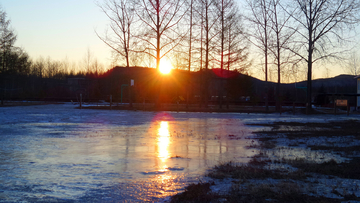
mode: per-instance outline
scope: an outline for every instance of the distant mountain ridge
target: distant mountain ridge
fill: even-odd
[[[316,79],[312,81],[312,87],[314,91],[323,87],[327,93],[340,93],[340,91],[345,91],[347,93],[356,93],[357,79],[354,77],[356,76],[343,74],[330,78],[326,78]],[[281,87],[287,89],[295,86],[299,88],[300,87],[307,87],[307,81],[300,81],[302,82],[290,83],[281,83]],[[258,86],[263,86],[267,83],[266,82],[250,76],[252,81],[253,85]],[[276,82],[268,82],[270,88],[276,86]]]
[[[347,75],[343,74],[330,78],[325,78],[313,80],[312,83],[313,88],[319,88],[322,86],[326,87],[324,88],[331,87],[336,87],[334,86],[341,87],[355,87],[356,90],[357,80],[353,75]],[[301,81],[303,82],[296,83],[303,86],[306,86],[306,81]]]

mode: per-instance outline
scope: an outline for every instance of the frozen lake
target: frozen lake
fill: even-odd
[[[39,202],[80,202],[84,201],[103,202],[117,202],[122,201],[137,202],[148,201],[159,202],[180,191],[187,185],[191,183],[197,183],[207,169],[217,164],[229,161],[240,162],[247,162],[257,151],[253,149],[247,149],[246,146],[255,141],[249,138],[254,127],[245,126],[249,123],[258,123],[284,120],[303,121],[310,121],[308,117],[303,117],[288,115],[268,114],[183,113],[169,112],[114,111],[104,110],[75,109],[75,105],[67,104],[21,107],[4,107],[0,109],[0,202],[16,202],[20,201]],[[324,117],[318,116],[311,119],[315,121],[324,121]],[[335,119],[346,118],[339,116]]]

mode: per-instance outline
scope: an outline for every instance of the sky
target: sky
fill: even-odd
[[[98,38],[95,32],[96,31],[100,34],[104,33],[109,21],[105,15],[96,4],[96,0],[4,0],[0,0],[0,5],[7,14],[11,21],[11,25],[17,34],[17,41],[15,46],[21,47],[35,60],[41,56],[45,58],[50,57],[51,59],[61,61],[66,59],[71,62],[81,63],[84,59],[88,49],[97,60],[104,65],[106,69],[111,67],[112,63],[111,56],[111,49]],[[344,70],[340,67],[331,67],[330,71],[326,73],[326,71],[321,69],[314,69],[314,78],[322,78],[328,76],[332,77],[340,74],[344,74]],[[255,77],[260,74],[254,74]]]
[[[16,46],[21,47],[29,54],[31,58],[35,60],[41,56],[45,58],[49,57],[54,60],[63,60],[66,58],[71,62],[79,62],[83,61],[88,49],[89,49],[93,56],[106,66],[111,65],[111,51],[96,35],[95,30],[100,34],[104,33],[108,20],[93,0],[63,0],[59,1],[53,0],[1,0],[0,4],[11,21],[11,25],[17,34]]]

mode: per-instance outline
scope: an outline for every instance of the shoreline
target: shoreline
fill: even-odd
[[[107,110],[118,110],[141,111],[161,111],[184,112],[191,112],[214,113],[253,113],[270,114],[275,113],[284,114],[282,113],[297,115],[301,114],[305,115],[306,111],[305,107],[301,106],[282,106],[281,110],[277,111],[275,106],[269,106],[268,110],[266,110],[265,106],[255,105],[222,105],[222,109],[217,105],[209,104],[206,108],[204,105],[200,106],[199,104],[190,104],[187,106],[186,104],[182,104],[164,103],[157,107],[154,103],[133,103],[132,107],[127,103],[114,103],[111,105],[107,102],[84,102],[80,108],[79,102],[59,102],[37,101],[6,101],[2,106],[0,103],[0,108],[3,107],[26,106],[38,105],[59,104],[70,103],[74,105],[76,109],[84,109]],[[337,109],[336,114],[334,112],[334,108],[324,107],[314,107],[310,115],[319,114],[338,115],[342,115],[347,114],[346,110]],[[356,115],[360,114],[360,112],[356,111],[350,111],[349,114],[352,115]]]
[[[155,104],[147,103],[145,105],[140,103],[134,103],[132,107],[129,106],[129,104],[117,104],[110,106],[110,104],[102,104],[98,105],[94,104],[85,104],[80,108],[79,104],[76,108],[79,109],[86,109],[109,110],[118,110],[141,111],[161,111],[184,112],[192,112],[215,113],[253,113],[270,114],[275,113],[284,114],[282,113],[297,115],[306,115],[306,108],[304,107],[283,106],[280,112],[275,110],[275,106],[269,106],[269,110],[267,112],[264,106],[255,106],[229,105],[228,109],[226,105],[221,106],[223,107],[219,109],[219,105],[208,105],[207,107],[203,106],[200,107],[199,104],[192,104],[187,107],[186,108],[186,104],[163,104],[162,103],[160,107],[156,107]],[[342,115],[347,114],[347,111],[338,109],[335,114],[333,108],[321,107],[317,107],[312,109],[311,115],[319,114],[337,115]],[[352,115],[357,115],[360,113],[356,111],[350,111],[349,114]]]

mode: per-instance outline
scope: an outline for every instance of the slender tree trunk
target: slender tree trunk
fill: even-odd
[[[209,30],[210,32],[209,24],[208,9],[208,5],[206,5],[205,14],[205,51],[205,64],[204,81],[205,81],[204,84],[205,85],[204,92],[205,107],[207,108],[208,106],[208,75],[209,57],[209,40],[210,42],[209,35]]]
[[[266,43],[265,50],[265,83],[266,81],[265,91],[266,95],[265,96],[265,109],[267,113],[269,110],[269,95],[268,74],[268,54],[267,41],[267,37],[265,37],[265,45]]]
[[[125,39],[124,43],[124,47],[126,62],[126,67],[129,68],[129,56],[127,46],[127,42]],[[124,34],[124,38],[126,39],[126,35],[127,34],[123,33]]]
[[[228,55],[227,68],[228,73],[230,69],[231,59],[231,44],[232,40],[231,29],[232,31],[231,27],[231,23],[229,26],[228,33],[229,33],[228,40],[229,44],[228,42]],[[226,108],[229,109],[229,92],[227,87],[226,90]],[[228,83],[228,79],[227,79],[225,84],[227,85]]]
[[[224,25],[224,0],[222,0],[221,5],[221,52],[220,50],[221,58],[220,64],[221,74],[219,75],[223,76],[224,60],[224,34],[225,30]],[[219,97],[219,108],[222,109],[223,97],[223,79],[221,76],[220,80]]]
[[[200,50],[200,75],[201,73],[200,78],[200,87],[201,91],[200,92],[200,97],[199,106],[201,109],[202,105],[202,101],[204,97],[202,89],[203,89],[203,78],[202,74],[203,68],[203,26],[201,26],[201,35],[200,40],[201,38],[200,43],[201,41]],[[201,25],[203,25],[203,18],[202,21]]]
[[[161,38],[160,33],[160,21],[159,10],[156,11],[158,12],[157,15],[158,13],[157,18],[157,43],[156,47],[157,45],[156,50],[156,69],[159,70],[160,62],[160,36]]]
[[[128,25],[128,27],[127,38],[125,32],[124,33],[125,44],[124,45],[125,47],[127,67],[128,69],[130,68],[129,59],[129,52],[130,36],[130,25]],[[129,105],[131,109],[133,107],[132,98],[133,87],[131,85],[131,79],[130,77],[129,92]]]
[[[312,96],[312,54],[313,50],[312,48],[313,44],[311,40],[309,40],[309,47],[310,49],[308,55],[308,67],[307,84],[307,99],[306,110],[306,114],[310,114],[312,109],[311,103],[312,101],[311,94]]]
[[[156,6],[157,18],[156,31],[157,36],[156,41],[157,39],[156,50],[156,68],[157,72],[159,71],[160,61],[160,36],[161,38],[160,31],[160,4],[159,0],[156,0]],[[158,82],[157,80],[158,91],[156,101],[156,108],[160,108],[160,99],[162,87],[161,80],[160,76]]]
[[[312,95],[312,55],[314,47],[314,42],[312,37],[313,31],[313,20],[311,19],[309,20],[308,39],[308,61],[307,59],[308,66],[307,85],[307,99],[306,110],[306,114],[310,114],[312,109],[311,103],[312,99],[311,97]],[[312,13],[312,8],[310,5],[310,13]]]
[[[268,35],[267,30],[268,26],[267,19],[268,19],[267,14],[268,16],[267,11],[268,13],[267,6],[265,0],[263,0],[263,4],[264,10],[263,9],[264,15],[264,32],[265,48],[264,46],[265,52],[265,79],[266,85],[265,89],[266,93],[265,104],[265,109],[267,113],[269,110],[269,95],[268,72]]]
[[[281,103],[280,96],[280,84],[281,80],[280,76],[281,78],[280,72],[281,74],[280,70],[281,66],[280,68],[280,48],[278,45],[277,50],[278,55],[277,58],[277,62],[278,74],[277,72],[278,76],[278,79],[276,93],[276,107],[277,111],[281,111],[281,106],[280,101]]]
[[[188,74],[189,72],[187,79],[188,79],[187,83],[186,100],[186,108],[190,107],[189,106],[189,93],[191,88],[190,87],[190,77],[191,65],[191,61],[192,53],[191,55],[192,47],[192,26],[193,8],[193,0],[191,0],[190,5],[190,31],[189,36],[190,34],[189,43],[189,55]]]
[[[275,16],[275,20],[276,38],[276,45],[277,51],[276,49],[277,54],[277,58],[276,56],[277,62],[277,71],[278,79],[276,93],[276,110],[280,112],[281,111],[280,97],[280,91],[281,74],[280,53],[280,35],[278,26],[278,22],[276,10],[276,8],[274,5]]]

